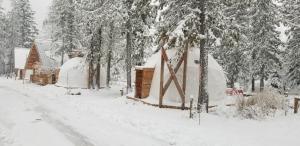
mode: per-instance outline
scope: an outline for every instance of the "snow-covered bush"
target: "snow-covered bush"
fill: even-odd
[[[249,119],[263,119],[269,116],[273,116],[279,111],[283,111],[285,106],[285,97],[275,92],[269,91],[265,91],[261,93],[259,93],[251,97],[245,98],[239,98],[236,103],[238,113],[241,117]]]

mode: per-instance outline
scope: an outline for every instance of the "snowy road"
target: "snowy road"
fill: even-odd
[[[68,116],[68,113],[58,113],[41,103],[41,101],[49,103],[49,101],[38,99],[46,95],[35,93],[30,95],[24,91],[15,89],[9,86],[0,85],[0,94],[1,92],[0,101],[0,146],[13,145],[36,146],[51,146],[55,145],[66,146],[72,145],[77,146],[112,145],[137,145],[143,143],[147,145],[161,145],[165,142],[148,137],[139,135],[136,131],[131,133],[131,129],[121,129],[120,125],[115,125],[109,121],[101,121],[101,125],[97,125],[101,130],[97,132],[97,128],[94,128],[98,135],[95,141],[92,141],[88,138],[77,131],[71,126],[66,124],[57,117],[62,116]],[[118,142],[113,140],[118,137]]]
[[[54,119],[49,115],[47,110],[43,108],[31,99],[29,95],[19,92],[9,87],[0,86],[0,91],[1,95],[0,100],[0,124],[2,127],[1,131],[6,131],[9,133],[8,137],[2,136],[0,144],[7,145],[11,144],[16,145],[41,145],[46,146],[61,145],[66,146],[77,145],[94,146],[86,138],[75,131],[73,129]]]
[[[0,136],[1,138],[0,145],[47,145],[51,146],[56,145],[60,145],[71,146],[72,144],[63,134],[49,123],[42,120],[41,113],[35,111],[34,108],[38,106],[28,98],[28,95],[19,93],[12,89],[4,86],[0,86],[0,94],[1,92],[0,101],[1,99],[0,106],[0,131],[1,129]]]
[[[299,146],[300,142],[299,138],[300,132],[300,115],[296,115],[290,114],[286,117],[278,117],[264,121],[244,120],[232,116],[232,109],[215,109],[219,112],[214,112],[202,115],[201,125],[199,127],[197,119],[192,120],[188,118],[188,111],[160,109],[134,102],[123,97],[119,97],[119,88],[104,89],[100,91],[86,90],[77,90],[72,92],[81,92],[82,96],[74,96],[66,95],[66,89],[53,86],[47,86],[43,87],[32,84],[22,83],[22,81],[17,81],[0,77],[0,146],[141,146],[191,146],[195,145],[204,146],[280,146],[284,145],[295,146]]]

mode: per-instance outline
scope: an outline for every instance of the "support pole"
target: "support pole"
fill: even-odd
[[[184,57],[184,61],[183,72],[183,83],[182,88],[184,95],[186,95],[186,88],[187,72],[187,65],[188,61],[187,63],[188,51],[188,40],[186,40],[185,45],[183,57]],[[185,106],[184,103],[183,101],[182,106],[183,107]],[[186,96],[184,96],[184,99],[183,100],[185,101]]]
[[[294,114],[297,114],[298,113],[299,105],[300,98],[295,98],[294,101]]]
[[[164,79],[164,61],[163,54],[162,50],[163,52],[163,46],[161,49],[161,63],[160,78],[160,86],[159,101],[159,107],[162,108],[163,100],[163,96],[164,92],[163,94]]]

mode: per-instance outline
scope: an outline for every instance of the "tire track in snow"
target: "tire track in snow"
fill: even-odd
[[[60,121],[50,116],[51,111],[48,110],[40,106],[35,107],[35,111],[39,114],[41,114],[42,120],[51,125],[60,132],[71,142],[76,146],[96,146],[92,143],[91,143],[89,139],[73,129],[72,127],[67,125]],[[20,91],[6,86],[1,86],[0,84],[0,89],[5,90],[11,91],[19,94],[26,100],[37,104],[38,105],[40,104],[35,100],[31,98],[30,97],[29,95]],[[6,146],[1,144],[5,143],[4,144],[6,143],[5,137],[0,134],[0,146]],[[24,98],[25,96],[26,98],[26,99]]]
[[[68,139],[76,146],[95,146],[87,137],[82,135],[78,132],[74,130],[75,129],[70,126],[69,126],[58,120],[57,120],[50,116],[50,114],[51,112],[46,109],[42,107],[36,107],[35,110],[36,111],[40,113],[43,120],[46,121],[53,126],[58,130],[63,133],[66,137]]]

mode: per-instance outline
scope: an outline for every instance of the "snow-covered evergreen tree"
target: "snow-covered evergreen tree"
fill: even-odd
[[[179,55],[183,48],[186,43],[190,46],[195,46],[200,48],[200,55],[199,57],[201,66],[199,67],[201,68],[199,92],[198,105],[198,109],[200,108],[200,104],[208,103],[209,98],[208,97],[207,87],[208,77],[208,69],[207,71],[208,63],[208,50],[216,45],[216,38],[221,36],[222,30],[221,28],[223,24],[222,17],[223,18],[221,1],[200,0],[161,0],[160,3],[160,9],[158,13],[158,17],[159,25],[158,29],[159,33],[163,36],[167,35],[172,40],[177,40],[172,42],[169,46],[171,45],[178,49]]]
[[[57,53],[61,54],[62,59],[61,60],[61,64],[63,64],[64,57],[65,53],[67,53],[74,50],[75,49],[79,49],[81,47],[78,35],[78,30],[76,14],[77,10],[75,7],[76,7],[76,2],[78,1],[72,0],[53,0],[51,5],[48,20],[45,22],[51,23],[48,25],[51,25],[52,29],[52,38],[53,42],[52,47],[55,51]]]
[[[247,38],[249,27],[249,20],[247,17],[247,12],[249,1],[245,0],[230,0],[222,2],[224,5],[222,10],[224,15],[223,24],[224,29],[222,33],[222,37],[219,38],[220,42],[219,46],[214,48],[212,52],[214,56],[223,67],[226,73],[228,80],[228,85],[232,88],[234,87],[234,83],[238,81],[239,79],[243,79],[247,78],[247,71],[249,71],[246,66],[248,62],[246,53],[248,45],[248,36]]]
[[[34,18],[34,13],[35,13],[31,8],[31,6],[29,0],[13,0],[12,3],[11,19],[15,19],[13,21],[14,23],[9,24],[11,25],[15,25],[16,36],[17,45],[21,47],[27,47],[27,48],[31,47],[32,44],[35,39],[36,35],[37,37],[38,32]]]
[[[281,63],[279,56],[281,53],[279,47],[282,43],[279,38],[279,32],[276,31],[276,25],[279,25],[278,12],[278,8],[276,4],[271,0],[258,0],[250,3],[250,9],[248,17],[252,19],[250,19],[251,30],[250,34],[249,39],[251,43],[250,47],[252,48],[250,53],[252,58],[252,72],[253,76],[258,74],[260,81],[260,91],[264,90],[264,81],[269,77],[271,73],[276,71],[279,67]]]
[[[1,6],[1,0],[0,3],[0,31],[1,29],[0,34],[0,74],[6,73],[5,72],[5,44],[6,44],[5,39],[7,34],[6,33],[6,17],[3,11],[3,8]]]
[[[294,87],[300,85],[300,59],[299,61],[300,55],[300,5],[300,1],[298,0],[286,0],[284,4],[285,12],[284,10],[285,23],[290,27],[289,34],[290,34],[287,45],[286,54],[287,52],[286,59],[287,68],[288,84],[289,86]]]

